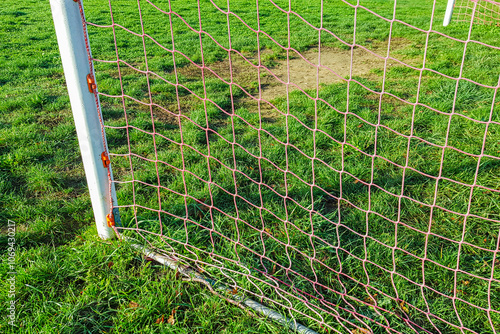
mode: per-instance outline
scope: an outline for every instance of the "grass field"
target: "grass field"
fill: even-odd
[[[494,254],[498,251],[500,200],[497,190],[500,180],[500,124],[499,97],[494,101],[494,89],[477,85],[496,86],[500,72],[499,51],[476,43],[465,44],[434,33],[428,35],[395,21],[392,25],[366,11],[341,2],[293,1],[290,8],[312,25],[334,32],[338,38],[324,31],[320,34],[296,16],[284,13],[268,2],[230,1],[230,10],[246,22],[219,12],[227,10],[227,2],[211,2],[173,1],[171,7],[183,17],[165,15],[144,1],[140,2],[144,31],[164,47],[118,27],[114,30],[121,64],[95,61],[97,81],[101,98],[110,149],[120,205],[125,206],[120,211],[126,234],[135,236],[135,227],[164,235],[163,239],[143,233],[151,242],[182,257],[198,259],[198,266],[214,277],[236,282],[243,289],[306,313],[291,312],[303,323],[323,334],[326,327],[343,332],[363,333],[362,327],[381,334],[385,321],[396,331],[458,333],[460,327],[480,333],[500,331],[500,283],[500,261]],[[125,244],[100,242],[96,235],[48,2],[18,3],[8,0],[0,11],[1,65],[0,72],[0,220],[5,227],[9,218],[17,223],[17,306],[19,331],[0,321],[1,331],[44,333],[148,332],[211,333],[279,333],[287,330],[251,317],[210,295],[197,285],[174,279],[176,275],[142,258]],[[337,64],[350,57],[351,42],[385,57],[389,40],[391,61],[385,65],[383,60],[353,64],[361,68],[350,83],[323,75],[318,87],[289,91],[265,69],[259,72],[240,55],[277,73],[289,62],[301,62],[294,50],[288,54],[277,43],[313,57],[321,39],[322,53],[334,55]],[[432,1],[397,1],[395,18],[422,29],[429,29]],[[117,60],[112,28],[88,27],[94,59],[108,61]],[[118,2],[113,5],[114,23],[142,36],[141,18],[135,2]],[[445,3],[436,6],[433,29],[462,40],[468,39],[468,24],[441,26]],[[84,1],[88,21],[102,25],[112,24],[107,1]],[[498,27],[476,25],[469,38],[498,47]],[[360,1],[362,5],[391,20],[394,7],[392,1]],[[233,78],[228,70],[229,54],[216,43],[239,52],[231,52]],[[371,54],[358,46],[356,57],[367,59]],[[273,105],[256,103],[260,91]],[[187,25],[199,30],[199,12],[205,35],[200,36]],[[153,1],[161,10],[168,11],[168,1]],[[0,248],[7,250],[7,238],[3,227]],[[0,303],[8,303],[7,289],[1,289]],[[8,266],[2,261],[0,273],[8,278]],[[307,293],[326,299],[330,305],[308,297]],[[281,295],[269,284],[280,280]],[[421,68],[425,53],[425,71],[421,72],[401,63]],[[175,325],[166,322],[175,309]],[[274,3],[287,10],[289,2],[279,1]],[[312,71],[305,62],[297,71]],[[419,309],[445,320],[428,318]],[[449,79],[460,75],[473,81]],[[348,320],[340,323],[331,313]],[[323,320],[323,327],[309,317]],[[200,71],[201,63],[212,69]],[[137,70],[155,72],[147,76]]]

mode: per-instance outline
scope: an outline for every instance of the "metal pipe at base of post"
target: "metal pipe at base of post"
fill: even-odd
[[[248,308],[253,310],[262,317],[268,318],[280,324],[288,327],[295,332],[302,334],[318,334],[318,333],[301,324],[284,317],[279,313],[265,306],[258,302],[246,297],[232,293],[232,289],[205,276],[188,266],[183,265],[176,260],[155,252],[144,246],[135,243],[131,243],[131,246],[140,251],[146,256],[161,264],[166,266],[173,270],[182,274],[186,277],[197,281],[201,281],[209,285],[214,289],[231,295],[231,299],[235,302]],[[125,241],[132,242],[136,241],[134,239],[122,236]]]
[[[99,236],[104,239],[112,238],[116,235],[108,223],[106,217],[111,211],[113,206],[118,206],[112,177],[111,167],[104,167],[101,158],[102,154],[108,155],[105,135],[99,112],[99,98],[90,88],[89,78],[95,78],[91,64],[90,47],[86,41],[86,33],[82,19],[83,8],[81,8],[79,3],[72,0],[50,0],[51,9],[65,77],[81,153],[86,177]],[[118,210],[116,208],[113,212],[115,224],[119,224]],[[96,89],[95,83],[91,88]]]

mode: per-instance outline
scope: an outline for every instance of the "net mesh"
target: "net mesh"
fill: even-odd
[[[135,2],[85,0],[86,19],[122,221],[121,233],[138,238],[176,258],[295,319],[321,333],[495,333],[500,331],[500,164],[499,29],[494,25],[475,25],[477,19],[494,22],[482,0],[455,16],[460,21],[442,28],[446,1],[334,1],[320,0],[192,1],[142,0]]]
[[[455,12],[456,22],[469,22],[473,21],[475,25],[476,24],[482,24],[500,26],[500,2],[497,2],[489,0],[460,0],[460,4],[455,4]]]

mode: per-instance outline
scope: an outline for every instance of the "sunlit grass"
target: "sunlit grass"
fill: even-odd
[[[500,128],[487,120],[500,121],[493,89],[463,80],[457,82],[433,71],[458,78],[465,45],[434,33],[428,35],[395,22],[389,37],[389,23],[360,8],[356,10],[342,2],[324,3],[323,26],[343,40],[344,44],[324,30],[321,34],[322,47],[348,50],[354,38],[353,25],[356,16],[356,43],[385,57],[390,36],[390,56],[418,69],[423,66],[423,53],[428,42],[425,69],[422,73],[395,60],[349,82],[328,84],[305,93],[321,98],[317,103],[298,90],[273,99],[274,110],[250,100],[260,89],[256,78],[238,80],[241,88],[226,83],[205,71],[205,80],[190,61],[210,67],[228,58],[228,19],[232,49],[257,59],[257,40],[262,51],[261,64],[273,68],[287,61],[282,45],[303,52],[318,45],[318,32],[296,16],[290,15],[290,46],[286,14],[267,2],[259,2],[261,35],[252,31],[235,16],[225,16],[210,2],[201,3],[202,29],[216,40],[202,34],[203,53],[200,44],[197,2],[174,1],[171,8],[185,20],[163,14],[141,0],[145,33],[169,50],[146,38],[147,66],[142,38],[115,26],[123,91],[118,78],[117,64],[95,61],[100,92],[138,99],[125,98],[126,122],[121,98],[100,97],[107,128],[107,139],[112,153],[133,155],[111,159],[117,185],[119,204],[141,206],[121,209],[122,224],[164,234],[163,240],[148,236],[157,246],[194,260],[209,274],[257,295],[279,310],[289,306],[340,331],[366,326],[378,333],[387,319],[394,331],[413,332],[405,320],[428,331],[459,332],[459,325],[480,333],[493,331],[485,312],[473,306],[500,310],[500,286],[490,278],[500,279],[493,267],[498,232],[499,206],[498,194],[479,187],[470,192],[472,183],[496,190],[500,173],[499,157]],[[0,135],[0,192],[2,220],[11,219],[29,227],[19,235],[20,299],[19,323],[34,323],[41,332],[70,331],[171,332],[279,332],[283,329],[255,321],[191,285],[174,280],[174,275],[143,261],[128,248],[98,242],[86,226],[93,221],[53,30],[38,28],[52,25],[47,2],[38,16],[13,3],[1,12],[3,38],[8,38],[2,58],[9,65],[1,68]],[[461,75],[482,85],[496,86],[499,67],[496,50],[469,42]],[[396,17],[421,29],[429,29],[432,2],[397,2]],[[116,61],[113,29],[88,27],[94,59]],[[136,3],[112,4],[115,23],[142,35]],[[104,25],[111,23],[108,1],[84,1],[88,21]],[[320,27],[320,2],[292,2],[291,9],[313,25]],[[231,0],[229,9],[254,30],[258,30],[255,5]],[[454,24],[444,31],[439,20],[445,4],[438,4],[433,29],[466,40],[469,26]],[[360,4],[391,20],[394,3],[367,0]],[[498,44],[492,27],[474,26],[472,37],[490,45]],[[177,326],[154,323],[163,315],[167,316],[177,308]],[[316,321],[292,311],[293,316],[319,332],[324,332]],[[154,1],[162,10],[169,11],[168,1]],[[325,298],[329,308],[305,294]],[[273,287],[273,279],[280,281],[281,297]],[[427,316],[422,312],[430,312],[454,325]],[[500,323],[499,314],[490,312],[493,324]],[[155,107],[149,108],[148,81]],[[171,26],[177,53],[172,53]],[[485,155],[478,164],[485,136]],[[321,309],[338,314],[342,322]],[[286,11],[289,3],[275,2]],[[134,69],[154,71],[148,76]],[[214,3],[227,11],[227,3]],[[185,69],[176,75],[174,69]]]

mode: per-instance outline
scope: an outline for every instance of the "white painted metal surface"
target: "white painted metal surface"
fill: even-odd
[[[450,23],[452,17],[455,1],[456,0],[448,0],[447,6],[443,23],[443,26],[448,26],[449,22]]]
[[[50,0],[51,9],[68,91],[86,176],[89,191],[99,236],[104,239],[112,238],[115,233],[107,224],[106,215],[110,213],[110,182],[108,176],[108,169],[103,167],[101,155],[105,148],[95,95],[88,90],[87,75],[91,72],[90,68],[81,14],[78,3],[72,0]],[[115,207],[117,203],[114,185],[111,183],[111,194]],[[115,209],[115,221],[119,221],[119,215]],[[95,73],[91,73],[93,78]]]

